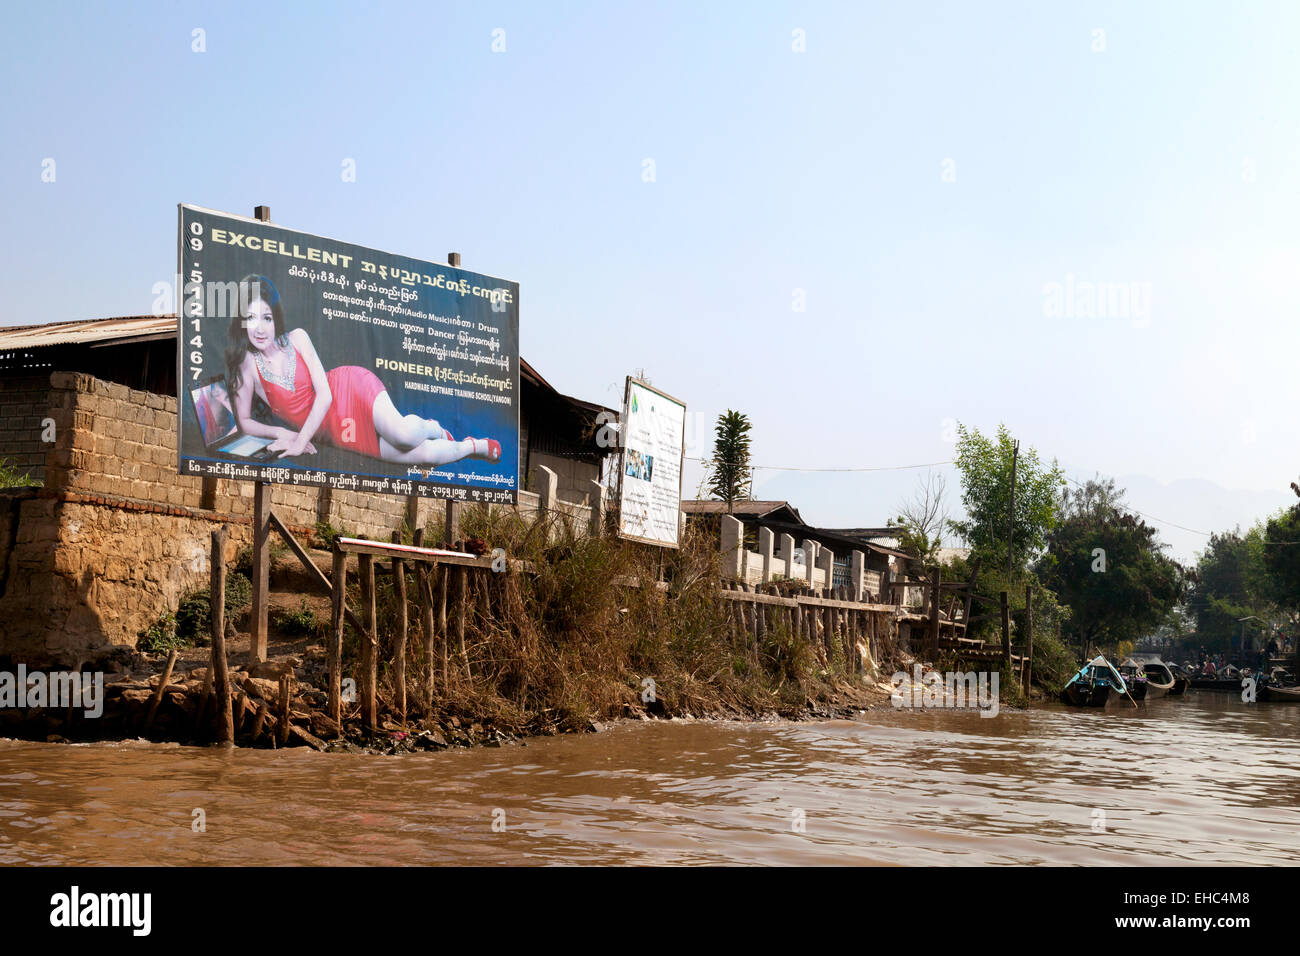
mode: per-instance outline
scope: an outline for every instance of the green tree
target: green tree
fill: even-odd
[[[1254,616],[1266,622],[1272,615],[1268,577],[1264,567],[1264,531],[1261,524],[1243,533],[1239,530],[1212,534],[1191,575],[1192,582],[1188,598],[1188,607],[1197,624],[1192,640],[1208,650],[1228,652],[1239,646],[1243,618]]]
[[[1265,590],[1270,599],[1291,616],[1300,613],[1300,502],[1270,518],[1265,525],[1262,543],[1262,563],[1266,577]],[[1300,485],[1292,483],[1291,488],[1300,498]]]
[[[1163,553],[1166,546],[1159,542],[1156,531],[1138,517],[1123,510],[1124,492],[1110,479],[1090,481],[1073,493],[1064,493],[1062,518],[1047,536],[1047,550],[1037,564],[1040,578],[1072,612],[1062,629],[1065,636],[1086,657],[1094,645],[1113,653],[1122,642],[1136,642],[1166,622],[1184,593],[1183,568]]]
[[[966,540],[986,568],[1007,568],[1009,523],[1012,570],[1019,572],[1045,549],[1047,536],[1059,519],[1059,491],[1064,474],[1054,460],[1050,468],[1043,466],[1035,449],[1022,450],[1016,458],[1014,520],[1010,520],[1012,464],[1015,444],[1005,425],[1000,425],[994,439],[984,435],[959,423],[956,465],[961,475],[963,504],[967,518],[949,522],[950,529]]]
[[[750,436],[751,424],[747,416],[737,411],[728,410],[719,416],[716,424],[714,451],[708,466],[708,488],[713,496],[728,503],[728,513],[733,512],[735,501],[747,499],[751,469],[750,448]]]

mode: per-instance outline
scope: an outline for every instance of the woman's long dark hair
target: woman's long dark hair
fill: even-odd
[[[259,299],[267,302],[271,310],[277,342],[283,345],[286,340],[286,334],[284,313],[278,292],[269,278],[259,275],[249,275],[240,280],[235,307],[228,330],[228,345],[225,353],[227,389],[233,403],[242,383],[241,365],[253,348],[248,338],[245,326],[245,312]]]

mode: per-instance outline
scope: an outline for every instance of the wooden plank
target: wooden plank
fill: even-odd
[[[749,604],[762,604],[791,607],[797,603],[792,599],[783,598],[773,595],[748,593],[744,591],[736,591],[718,590],[718,596],[726,600],[737,601]]]
[[[888,604],[879,604],[859,603],[848,601],[841,601],[800,595],[792,599],[800,605],[812,608],[823,608],[828,607],[844,609],[851,609],[876,612],[894,612],[899,609],[898,605]]]
[[[388,558],[399,557],[414,561],[427,561],[431,563],[456,565],[490,569],[493,560],[490,555],[480,556],[442,549],[433,549],[350,538],[337,538],[337,545],[347,553],[368,554],[377,557]]]

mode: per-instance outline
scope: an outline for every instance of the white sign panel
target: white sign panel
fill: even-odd
[[[629,376],[627,384],[622,425],[623,447],[619,520],[619,535],[625,538],[672,548],[679,547],[682,470],[684,446],[685,404]]]

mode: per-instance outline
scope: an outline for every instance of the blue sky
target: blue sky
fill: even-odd
[[[689,405],[695,456],[705,453],[711,419],[727,407],[750,414],[757,463],[811,469],[903,465],[951,459],[951,420],[991,431],[1001,422],[1077,478],[1113,474],[1184,559],[1204,542],[1201,532],[1244,523],[1292,500],[1286,484],[1300,476],[1295,377],[1300,289],[1297,3],[1109,3],[359,4],[46,4],[14,7],[3,38],[0,163],[7,223],[0,237],[3,325],[150,312],[154,285],[174,273],[178,201],[244,214],[263,202],[284,226],[434,261],[459,250],[465,267],[520,281],[522,354],[563,392],[617,406],[625,374],[638,370]],[[791,500],[815,524],[881,525],[925,471],[841,472],[758,471],[755,494]],[[1070,282],[1120,285],[1141,294],[1116,318],[1052,312],[1047,289]],[[41,182],[44,160],[54,159],[55,182]],[[193,52],[193,29],[202,29],[206,52]]]

